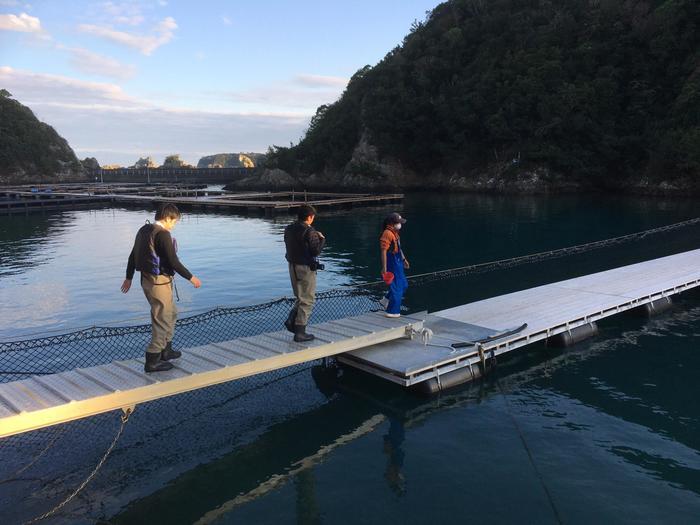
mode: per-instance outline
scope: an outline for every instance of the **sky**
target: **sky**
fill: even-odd
[[[157,0],[95,1],[73,0],[0,0],[0,85],[66,138],[79,158],[96,157],[101,164],[131,165],[140,157],[152,155],[159,164],[167,154],[178,154],[193,165],[204,155],[227,152],[264,152],[271,145],[298,143],[317,107],[337,100],[353,73],[367,64],[374,65],[403,40],[415,20],[421,20],[440,0]]]

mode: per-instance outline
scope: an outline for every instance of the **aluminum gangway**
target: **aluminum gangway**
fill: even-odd
[[[410,337],[414,332],[422,329],[424,314],[409,315],[398,318],[387,318],[380,312],[373,312],[313,325],[314,341],[297,344],[286,330],[230,340],[186,349],[181,358],[171,361],[175,368],[163,372],[145,373],[143,358],[120,361],[47,375],[39,375],[23,380],[0,384],[0,438],[42,428],[115,410],[129,410],[142,403],[335,355],[352,350],[391,340]]]

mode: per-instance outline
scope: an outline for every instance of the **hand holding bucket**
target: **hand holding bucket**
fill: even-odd
[[[393,282],[395,277],[393,272],[383,272],[381,276],[386,285],[389,286]]]

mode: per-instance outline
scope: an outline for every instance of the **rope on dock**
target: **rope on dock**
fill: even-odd
[[[129,419],[132,409],[125,409],[121,417],[121,423],[116,435],[108,448],[100,460],[95,467],[80,485],[66,498],[47,512],[24,523],[24,525],[30,525],[53,515],[65,506],[77,496],[97,474],[108,458],[122,435],[124,428]]]
[[[482,273],[529,264],[571,255],[575,255],[644,239],[645,237],[661,233],[665,233],[686,227],[700,224],[700,217],[668,225],[620,236],[582,244],[520,256],[437,271],[409,276],[406,277],[412,284],[424,283]],[[365,283],[371,285],[378,284],[383,281]]]
[[[16,470],[11,474],[2,480],[0,480],[0,485],[10,482],[19,480],[19,476],[22,474],[34,465],[49,451],[62,435],[65,430],[66,426],[62,426],[55,432],[53,437],[41,451],[33,457],[31,461],[24,466]]]
[[[560,525],[564,523],[555,503],[552,495],[548,487],[542,474],[537,466],[532,452],[529,446],[522,430],[510,407],[510,402],[500,382],[497,374],[495,374],[495,382],[500,393],[504,400],[505,404],[506,412],[514,426],[532,467],[542,487],[554,516],[556,522]]]

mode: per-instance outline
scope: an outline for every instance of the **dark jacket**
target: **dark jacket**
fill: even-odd
[[[186,279],[191,279],[192,275],[178,259],[174,242],[169,232],[157,224],[147,224],[139,229],[131,252],[128,261],[126,273],[126,278],[132,280],[135,270],[154,275],[162,275],[173,276],[176,272]]]
[[[325,243],[325,239],[320,237],[313,227],[302,222],[296,221],[286,227],[284,234],[284,239],[286,247],[286,260],[294,264],[311,265],[321,252]]]

